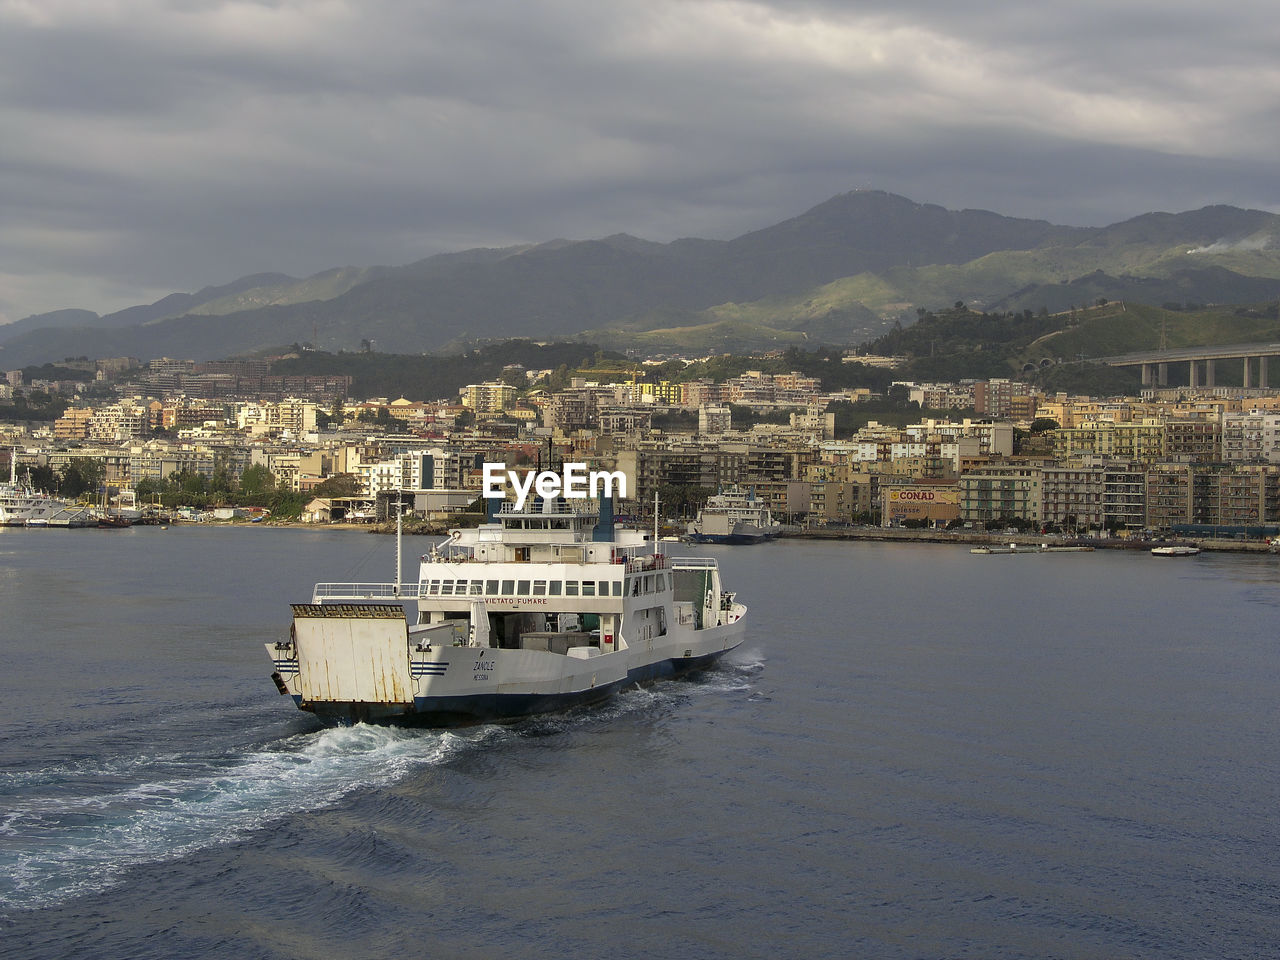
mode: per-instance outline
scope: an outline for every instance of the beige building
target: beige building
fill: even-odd
[[[909,522],[924,522],[930,525],[945,525],[961,516],[961,489],[958,483],[946,484],[914,483],[910,484],[893,484],[882,487],[880,492],[881,508],[881,525],[885,527],[896,526]]]
[[[463,406],[480,418],[501,415],[514,403],[518,394],[516,387],[502,381],[489,381],[479,384],[470,384],[460,389],[460,397]]]
[[[53,427],[53,435],[56,440],[72,440],[87,439],[89,432],[89,425],[95,412],[89,407],[73,407],[67,409],[62,416],[55,421]]]

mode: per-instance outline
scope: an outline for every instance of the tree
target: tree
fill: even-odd
[[[209,485],[209,491],[217,504],[227,504],[231,499],[236,486],[234,480],[224,463],[220,464],[216,469]]]
[[[50,467],[46,465],[37,465],[26,468],[27,481],[32,488],[38,491],[50,492],[58,489],[58,477],[56,472]]]
[[[165,490],[166,484],[162,481],[147,477],[138,481],[135,485],[135,496],[141,500],[146,501],[157,495],[162,494]]]
[[[195,471],[183,471],[177,475],[179,488],[182,494],[194,505],[198,504],[203,505],[207,498],[210,487],[209,479],[203,474]]]
[[[353,497],[360,496],[363,492],[360,481],[355,475],[347,473],[342,473],[331,476],[315,487],[312,491],[312,496],[329,498],[338,497]]]
[[[669,516],[693,516],[714,492],[708,487],[690,484],[675,484],[665,483],[658,486],[658,494],[663,513]]]
[[[74,499],[87,494],[96,494],[105,477],[105,465],[91,458],[77,457],[70,460],[61,472],[58,492],[63,496]]]
[[[241,475],[239,487],[239,498],[246,503],[257,500],[264,500],[276,488],[276,481],[274,476],[264,465],[255,464],[246,468]]]

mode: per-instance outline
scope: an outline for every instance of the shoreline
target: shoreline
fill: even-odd
[[[1004,533],[902,529],[864,526],[783,530],[776,539],[950,544],[978,546],[1019,546],[1034,547],[1043,544],[1060,547],[1086,547],[1098,550],[1123,550],[1147,552],[1153,547],[1175,545],[1195,546],[1206,552],[1227,552],[1264,554],[1272,552],[1269,544],[1261,540],[1243,540],[1219,538],[1095,538],[1023,533]],[[256,523],[233,521],[171,522],[162,526],[175,528],[196,527],[361,531],[372,534],[390,535],[395,533],[395,524],[354,522],[314,523],[280,520]],[[403,528],[403,535],[447,537],[450,525],[423,524]]]
[[[980,546],[1038,546],[1042,544],[1053,546],[1088,547],[1098,550],[1123,550],[1149,552],[1152,547],[1175,545],[1193,545],[1206,552],[1271,553],[1270,545],[1264,540],[1241,540],[1221,538],[1184,538],[1168,537],[1160,539],[1106,537],[1102,538],[1074,537],[1025,533],[1008,534],[991,532],[918,530],[872,527],[864,527],[799,529],[784,531],[778,535],[778,539],[935,543]],[[353,530],[362,530],[377,534],[395,534],[395,524],[338,523],[314,524],[298,522],[281,522],[272,526]],[[448,526],[420,529],[405,529],[403,534],[413,536],[447,536]]]
[[[964,544],[979,546],[1017,545],[1030,547],[1045,544],[1052,546],[1090,547],[1099,550],[1125,550],[1149,552],[1152,547],[1176,545],[1195,546],[1206,552],[1270,553],[1272,548],[1265,541],[1212,538],[1176,538],[1152,539],[1129,537],[1088,538],[1024,533],[1009,534],[971,531],[943,531],[864,527],[860,528],[816,529],[780,533],[779,539],[850,540],[865,540],[887,542],[918,542]]]

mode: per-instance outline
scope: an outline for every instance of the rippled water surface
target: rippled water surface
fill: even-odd
[[[307,599],[312,581],[390,578],[393,542],[363,533],[252,529],[0,530],[0,953],[5,957],[867,957],[1277,957],[1280,940],[1280,641],[1280,562],[1268,556],[1204,555],[1184,561],[1116,553],[979,558],[955,546],[786,542],[747,548],[678,548],[720,558],[728,582],[750,606],[748,643],[721,667],[695,678],[627,692],[602,708],[514,725],[441,732],[320,728],[275,692],[262,642],[287,633],[288,601]]]

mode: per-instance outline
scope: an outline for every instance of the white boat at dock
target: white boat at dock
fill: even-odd
[[[1154,547],[1151,550],[1151,555],[1161,557],[1184,557],[1197,555],[1201,552],[1200,548],[1192,545],[1169,545]]]
[[[46,493],[36,491],[27,483],[18,483],[15,450],[10,457],[9,479],[7,483],[0,483],[0,526],[45,526],[56,513],[67,506],[66,502]]]
[[[611,502],[573,501],[553,499],[519,510],[505,502],[492,523],[452,531],[447,541],[422,557],[415,585],[317,583],[310,602],[292,604],[293,622],[288,640],[265,644],[275,666],[274,683],[302,709],[332,723],[361,721],[442,726],[514,719],[601,700],[622,688],[706,667],[744,640],[746,607],[723,587],[715,558],[666,556],[649,533],[615,526]],[[405,603],[415,606],[413,623],[405,615]]]

